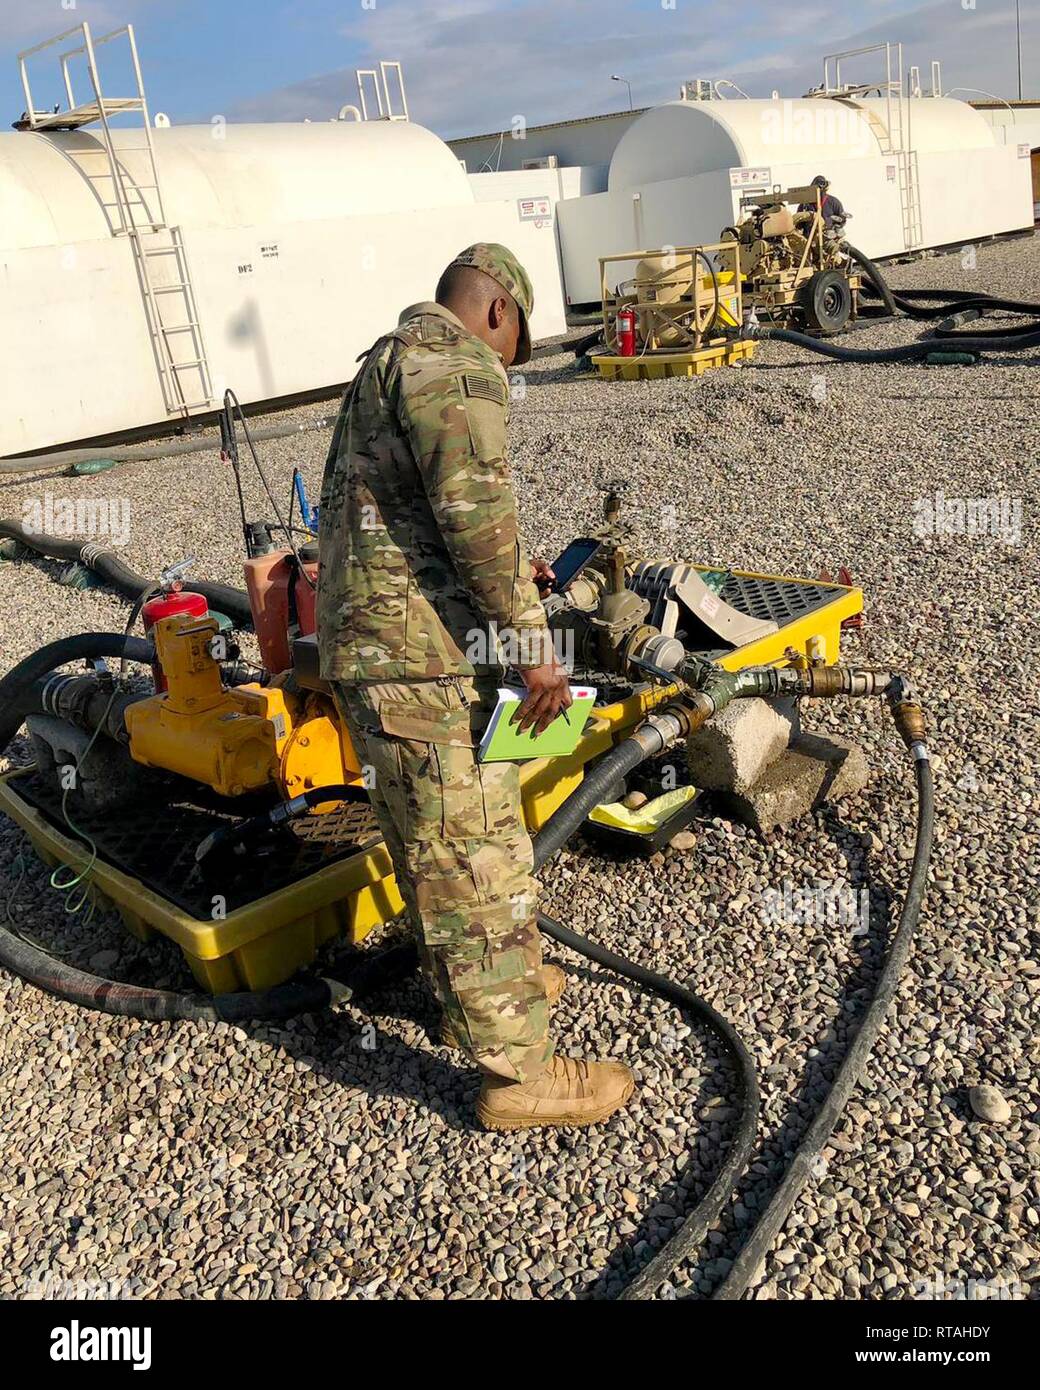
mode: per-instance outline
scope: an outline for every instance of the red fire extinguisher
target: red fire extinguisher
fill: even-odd
[[[160,619],[182,614],[200,618],[208,616],[208,601],[203,595],[181,589],[175,583],[144,603],[141,614],[146,634],[150,634],[153,627]],[[167,690],[167,680],[157,655],[152,666],[156,692]]]
[[[616,318],[616,336],[619,356],[630,357],[636,355],[636,338],[635,334],[636,318],[634,310],[630,309],[619,309]]]

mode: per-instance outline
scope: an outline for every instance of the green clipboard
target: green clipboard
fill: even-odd
[[[518,687],[500,687],[496,705],[479,745],[478,758],[481,762],[514,761],[567,755],[575,750],[595,703],[597,692],[593,687],[581,686],[571,688],[572,706],[559,716],[538,736],[532,728],[522,732],[511,722],[514,714],[527,695],[526,689]]]

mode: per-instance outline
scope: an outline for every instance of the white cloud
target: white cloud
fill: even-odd
[[[1014,95],[1013,8],[995,10],[990,0],[978,0],[975,10],[955,0],[913,7],[900,0],[861,0],[853,10],[809,0],[778,5],[767,0],[744,0],[738,26],[721,22],[717,0],[676,0],[676,9],[648,8],[626,0],[377,0],[375,10],[358,10],[340,34],[362,48],[367,64],[384,57],[403,61],[412,118],[447,136],[503,129],[516,114],[535,124],[624,107],[627,90],[608,79],[616,71],[631,80],[636,104],[648,104],[675,96],[679,82],[692,77],[731,78],[754,95],[767,95],[774,88],[795,96],[821,80],[823,53],[886,40],[904,42],[907,64],[918,63],[927,78],[932,58],[942,59],[945,87],[964,84]],[[344,102],[356,100],[353,69],[342,69],[262,95],[233,109],[234,119],[329,119]],[[1026,40],[1040,46],[1040,21],[1032,12],[1022,16]],[[880,72],[863,67],[864,80]]]
[[[20,50],[44,41],[87,21],[95,35],[134,21],[136,11],[155,2],[155,0],[75,0],[71,5],[58,0],[0,0],[0,44],[8,44]],[[42,62],[47,55],[41,55]]]

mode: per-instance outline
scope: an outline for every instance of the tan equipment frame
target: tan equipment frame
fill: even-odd
[[[639,355],[665,351],[695,351],[725,340],[718,332],[708,337],[722,306],[739,328],[743,317],[742,280],[739,243],[731,240],[696,246],[682,246],[631,251],[599,258],[603,323],[603,339],[609,350],[617,351],[616,318],[619,309],[633,309],[643,331],[645,343]],[[668,303],[656,298],[660,290],[686,283],[678,271],[674,282],[657,277],[651,282],[634,277],[612,289],[608,283],[606,267],[625,262],[637,263],[648,258],[672,257],[677,267],[686,255],[693,259],[694,273],[687,291]],[[711,275],[702,275],[701,269],[713,255],[717,260],[716,274],[725,277],[725,305],[717,304]],[[657,342],[658,335],[677,331],[683,344],[663,347]],[[630,292],[622,293],[622,285],[631,285]]]

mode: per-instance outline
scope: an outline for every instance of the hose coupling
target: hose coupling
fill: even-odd
[[[914,753],[918,748],[925,749],[927,737],[927,727],[923,708],[917,701],[911,684],[904,676],[897,676],[892,679],[886,693],[894,723],[906,747]]]
[[[687,699],[685,712],[687,729],[687,736],[703,727],[717,712],[716,704],[710,696],[702,692],[697,692],[690,695]]]
[[[654,756],[668,748],[679,739],[686,737],[693,727],[689,719],[687,710],[678,705],[673,704],[651,714],[635,729],[630,737],[638,741],[648,757]]]
[[[877,671],[841,666],[810,667],[798,671],[803,694],[813,698],[832,698],[840,696],[857,697],[869,697],[886,693],[893,681],[893,674],[888,671]]]

